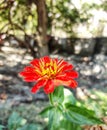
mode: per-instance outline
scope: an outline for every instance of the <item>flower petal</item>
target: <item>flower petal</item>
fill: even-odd
[[[62,80],[58,80],[56,79],[52,82],[54,82],[54,86],[57,87],[61,85],[64,85]]]
[[[71,64],[69,65],[67,65],[63,67],[62,71],[68,71],[73,69],[73,65]]]
[[[71,84],[70,82],[69,87],[74,88],[75,88],[79,85],[78,84],[75,80],[71,80]]]
[[[23,71],[32,72],[34,71],[34,68],[30,66],[26,66]]]
[[[67,62],[62,59],[57,62],[58,68],[61,68],[68,64]]]
[[[21,74],[20,75],[25,77],[29,76],[28,77],[32,76],[30,77],[39,77],[39,75],[38,75],[34,72],[29,72],[23,71],[19,73]]]
[[[36,93],[38,89],[39,89],[43,86],[45,85],[46,81],[47,80],[40,80],[42,81],[38,81],[37,84],[32,87],[31,91],[32,93]]]
[[[71,71],[73,69],[73,65],[68,63],[69,62],[62,61],[61,63],[61,60],[58,64],[58,72],[62,72]]]
[[[39,89],[40,88],[36,86],[38,85],[34,85],[31,90],[32,93],[36,93]]]
[[[48,94],[53,92],[54,90],[54,82],[52,80],[48,80],[48,81],[45,86],[44,89],[45,93]]]
[[[72,88],[76,88],[78,84],[77,83],[75,80],[71,80],[65,81],[67,80],[63,81],[65,80],[56,80],[55,78],[54,83],[55,88],[56,87],[62,85]]]
[[[35,59],[31,61],[30,64],[33,64],[31,65],[35,66],[39,67],[39,59]]]
[[[65,75],[67,74],[62,74],[64,75],[60,75],[56,76],[57,81],[58,80],[67,81],[70,79]]]
[[[50,60],[49,56],[44,56],[43,59],[45,63],[49,63],[50,61]]]
[[[31,76],[26,76],[28,77],[24,77],[24,80],[27,82],[34,82],[39,78]]]
[[[35,72],[31,70],[32,71],[23,71],[19,73],[22,77],[23,76],[25,81],[30,82],[36,81],[36,80],[40,78],[40,75],[37,75],[36,72]]]
[[[74,78],[78,78],[78,73],[77,72],[73,70],[73,71],[66,72],[66,76],[69,77]]]

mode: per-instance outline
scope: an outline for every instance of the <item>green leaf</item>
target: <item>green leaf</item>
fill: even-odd
[[[3,130],[3,128],[6,128],[2,125],[0,125],[0,130]]]
[[[65,105],[66,109],[64,113],[64,117],[65,116],[67,120],[72,121],[70,122],[82,125],[89,124],[87,125],[98,124],[104,123],[103,122],[99,120],[99,119],[94,116],[94,112],[82,107],[79,107],[68,103],[68,104]]]
[[[26,120],[24,118],[20,117],[20,116],[17,112],[13,112],[10,116],[8,120],[8,126],[9,130],[13,130],[16,129],[21,126],[25,124],[26,122]]]
[[[61,107],[63,107],[59,105],[61,104],[56,105],[58,106],[49,106],[44,109],[40,112],[40,115],[44,116],[48,116],[49,122],[49,126],[48,124],[49,130],[52,130],[57,129],[58,125],[59,125],[59,121],[61,117],[62,116],[63,116]]]
[[[61,103],[62,103],[64,99],[64,93],[63,88],[65,87],[61,86],[58,86],[52,94],[50,94],[50,100],[52,104],[55,103],[53,104],[58,103],[56,104]]]
[[[69,121],[65,119],[67,118],[62,118],[61,123],[60,121],[60,125],[58,130],[60,130],[60,129],[63,130],[82,130],[80,125],[74,124],[76,123],[72,123]]]
[[[76,100],[73,94],[69,89],[65,88],[64,89],[64,100],[63,104],[68,103],[68,102],[74,105],[76,104]]]
[[[62,114],[58,107],[55,107],[49,111],[49,130],[53,130],[57,129],[60,124],[59,124],[61,116],[62,116]]]
[[[49,115],[49,111],[53,109],[55,107],[51,106],[47,106],[49,107],[44,108],[39,114],[43,116],[48,116]]]
[[[49,114],[49,130],[50,130],[54,129],[52,128],[54,123],[54,121],[55,115],[54,117],[55,113],[55,109],[54,109],[50,111]]]
[[[22,128],[16,129],[19,130],[38,130],[38,126],[34,124],[28,124],[24,125]]]

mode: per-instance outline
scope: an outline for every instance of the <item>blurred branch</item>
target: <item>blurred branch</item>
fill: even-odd
[[[1,4],[0,2],[0,6],[3,4],[8,4],[2,7],[0,7],[0,10],[6,9],[13,5],[14,1],[15,0],[4,0]]]
[[[7,9],[8,7],[8,5],[7,5],[3,7],[0,7],[0,10]]]
[[[12,5],[9,10],[8,17],[9,22],[12,27],[13,31],[14,29],[14,27],[18,29],[19,29],[25,33],[23,34],[26,34],[25,30],[19,25],[18,24],[13,22],[12,19]]]

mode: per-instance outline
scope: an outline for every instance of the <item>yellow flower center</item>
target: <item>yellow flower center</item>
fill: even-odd
[[[46,77],[50,79],[50,78],[54,78],[55,74],[56,76],[57,70],[57,65],[55,61],[51,61],[50,63],[45,63],[40,65],[41,73],[41,75]]]

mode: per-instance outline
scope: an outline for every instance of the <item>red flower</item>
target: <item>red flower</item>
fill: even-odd
[[[78,77],[78,73],[77,72],[73,70],[73,65],[63,60],[53,59],[47,56],[46,56],[44,57],[43,57],[39,59],[35,59],[30,62],[31,66],[29,66],[25,67],[23,71],[21,72],[20,73],[21,76],[23,76],[25,81],[30,82],[36,81],[36,83],[33,87],[31,91],[33,93],[37,92],[41,87],[43,87],[46,94],[52,93],[57,86],[62,85],[69,86],[71,88],[75,88],[77,86],[77,82],[73,79]]]

